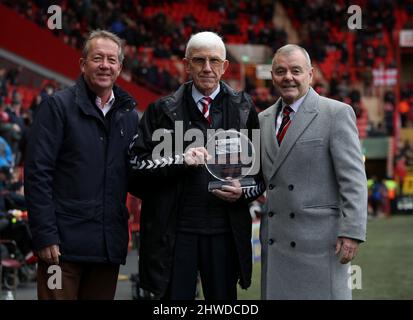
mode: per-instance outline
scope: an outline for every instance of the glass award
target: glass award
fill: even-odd
[[[216,180],[209,182],[208,190],[221,189],[223,185],[231,185],[231,180],[239,180],[241,187],[249,187],[255,184],[255,180],[251,177],[247,177],[253,169],[256,159],[256,152],[254,146],[248,137],[244,134],[235,130],[218,130],[215,134],[208,139],[206,146],[209,156],[205,164],[208,171]]]

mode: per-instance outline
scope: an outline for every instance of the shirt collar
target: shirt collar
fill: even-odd
[[[96,96],[95,102],[96,106],[97,106],[101,109],[105,107],[111,108],[115,101],[115,98],[113,90],[111,92],[111,95],[107,103],[103,106],[102,105],[102,101],[100,97],[98,96]]]
[[[304,100],[307,95],[309,91],[309,89],[306,94],[302,97],[294,102],[293,104],[289,105],[293,110],[296,113]],[[284,108],[287,104],[283,101],[282,102],[282,107]]]
[[[195,86],[196,85],[192,85],[192,96],[195,102],[197,103],[206,95],[204,95],[201,93],[199,91]],[[213,99],[217,96],[220,91],[220,84],[219,84],[215,91],[210,95],[208,96]]]

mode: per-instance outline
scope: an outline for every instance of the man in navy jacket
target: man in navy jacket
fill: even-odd
[[[128,213],[125,203],[127,191],[127,147],[133,136],[138,123],[138,115],[135,109],[136,103],[133,98],[114,84],[121,71],[123,52],[121,41],[116,35],[105,31],[93,31],[85,44],[80,64],[82,73],[74,86],[57,92],[42,102],[29,137],[25,174],[25,190],[29,213],[29,220],[35,248],[40,259],[38,269],[38,299],[114,299],[119,266],[125,263],[128,243]],[[61,269],[61,280],[49,281],[48,269],[51,264],[58,264]]]

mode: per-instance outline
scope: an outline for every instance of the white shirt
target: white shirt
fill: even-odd
[[[105,105],[102,106],[102,101],[100,97],[96,96],[95,103],[98,108],[103,112],[104,116],[109,112],[113,105],[115,101],[115,98],[113,90],[111,91],[111,95],[108,101]]]
[[[193,84],[192,86],[192,96],[197,106],[201,112],[203,111],[203,107],[199,100],[206,96],[199,92],[199,91]],[[220,91],[220,85],[218,85],[218,86],[214,92],[210,95],[209,96],[212,100],[217,96]],[[209,110],[210,106],[210,104],[208,107]]]
[[[295,115],[303,101],[308,93],[308,91],[304,96],[299,99],[289,106],[292,108],[293,112],[291,112],[289,116],[291,121],[292,121]],[[278,131],[281,125],[283,116],[283,110],[287,104],[283,101],[282,102],[282,108],[281,112],[278,115],[276,123],[276,134],[278,134]]]

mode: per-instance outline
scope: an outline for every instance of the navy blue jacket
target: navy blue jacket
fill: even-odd
[[[55,244],[59,244],[62,261],[83,262],[106,262],[124,265],[127,252],[128,240],[128,212],[125,205],[128,185],[127,176],[127,147],[133,136],[138,124],[138,115],[135,109],[136,103],[129,95],[118,87],[114,86],[115,101],[109,123],[105,123],[105,119],[91,101],[82,76],[74,86],[57,92],[42,102],[29,136],[25,169],[25,192],[29,214],[29,221],[36,250]]]

